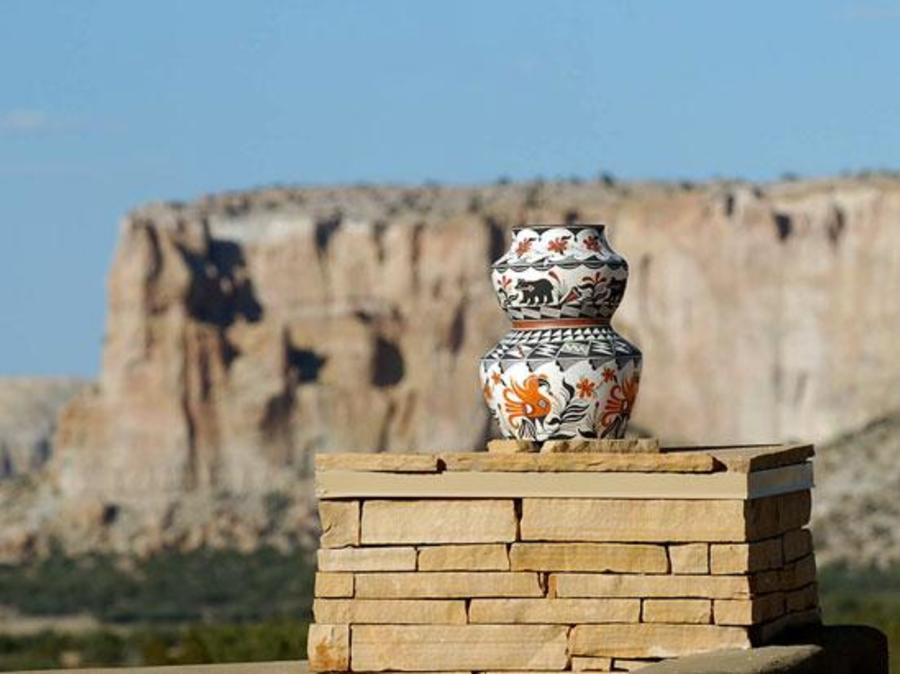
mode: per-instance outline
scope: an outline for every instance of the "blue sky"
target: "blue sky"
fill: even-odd
[[[785,173],[824,175],[865,168],[900,168],[900,2],[870,3],[814,1],[731,3],[716,2],[360,1],[84,1],[0,0],[0,374],[96,374],[102,342],[106,277],[120,216],[137,203],[275,183],[420,182],[431,180],[456,183],[578,175],[589,177],[606,170],[622,178],[702,179],[721,175],[768,180]]]

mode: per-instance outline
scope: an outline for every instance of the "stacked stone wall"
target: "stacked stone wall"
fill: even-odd
[[[818,621],[815,559],[809,530],[811,473],[810,446],[665,451],[658,454],[554,454],[320,455],[317,461],[317,486],[322,532],[309,652],[311,670],[325,672],[631,671],[662,659],[725,648],[746,648],[767,643],[789,626]]]

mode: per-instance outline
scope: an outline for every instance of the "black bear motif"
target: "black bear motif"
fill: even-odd
[[[519,279],[516,284],[516,290],[520,291],[520,299],[523,304],[530,305],[534,305],[549,304],[553,302],[553,285],[549,280],[541,279],[530,281]]]
[[[597,293],[594,298],[594,302],[600,309],[611,313],[617,308],[623,297],[626,286],[626,279],[614,279],[608,282],[602,292]]]

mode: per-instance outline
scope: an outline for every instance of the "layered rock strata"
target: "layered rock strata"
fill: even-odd
[[[44,378],[32,377],[0,378],[0,480],[36,473],[51,459],[53,440],[59,412],[72,398],[88,386],[86,381],[75,378],[53,377]]]
[[[291,544],[312,526],[308,482],[313,452],[480,449],[492,432],[477,384],[477,360],[507,329],[487,281],[487,266],[505,249],[510,226],[524,222],[607,221],[614,246],[632,262],[629,290],[615,325],[644,351],[644,376],[633,425],[682,442],[768,442],[805,436],[824,441],[900,411],[897,333],[900,319],[893,297],[900,291],[899,233],[900,179],[877,177],[756,185],[735,182],[688,185],[542,182],[474,187],[271,189],[218,195],[187,204],[157,204],[138,209],[124,219],[109,280],[107,330],[98,385],[78,397],[61,414],[48,470],[30,487],[0,488],[0,557],[14,558],[56,539],[73,552],[98,549],[136,551],[203,545]],[[867,492],[897,482],[872,466],[889,462],[858,459],[848,450],[846,469]],[[897,544],[862,546],[873,560],[897,559]],[[894,511],[863,530],[896,530]],[[853,540],[856,523],[840,520],[848,535],[829,533],[829,541]],[[15,473],[32,464],[15,450]],[[835,543],[833,558],[847,558],[846,547]]]
[[[725,648],[745,648],[768,642],[788,627],[819,621],[815,558],[809,530],[811,473],[809,446],[772,446],[633,454],[506,454],[394,455],[385,463],[365,455],[321,455],[317,461],[317,489],[322,530],[314,604],[315,623],[308,634],[311,671],[485,672],[490,671],[628,671],[658,660]]]

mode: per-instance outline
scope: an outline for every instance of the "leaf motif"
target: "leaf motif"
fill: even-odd
[[[589,403],[584,403],[576,401],[566,407],[561,416],[561,421],[564,423],[569,423],[579,421],[584,418],[590,405]]]
[[[533,421],[529,419],[522,419],[518,429],[518,434],[521,439],[532,439],[536,438],[536,430]]]
[[[562,382],[566,395],[563,402],[563,407],[567,407],[569,402],[572,398],[574,396],[575,390],[574,386],[573,386],[564,380]]]

